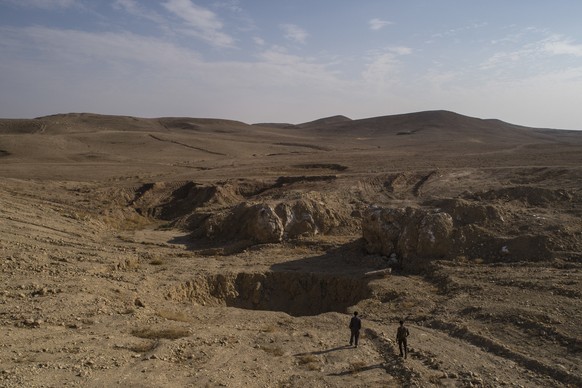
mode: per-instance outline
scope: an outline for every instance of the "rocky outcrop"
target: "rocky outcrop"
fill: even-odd
[[[356,221],[350,216],[345,207],[339,211],[334,207],[308,197],[303,199],[289,200],[280,202],[242,203],[232,208],[218,212],[208,213],[206,219],[192,218],[191,227],[194,231],[195,237],[200,237],[219,240],[248,240],[257,243],[274,243],[289,239],[333,233],[336,228],[340,228]]]
[[[431,181],[440,178],[437,171],[422,172],[404,172],[373,177],[345,190],[327,187],[322,191],[314,189],[322,182],[333,183],[337,177],[333,175],[283,176],[271,181],[239,179],[213,183],[198,183],[190,181],[150,183],[109,193],[114,205],[103,213],[107,220],[119,220],[119,228],[134,228],[152,219],[167,221],[167,225],[191,231],[193,239],[200,240],[200,246],[228,244],[233,251],[256,244],[273,243],[307,237],[327,235],[362,236],[368,252],[390,257],[390,262],[445,258],[464,260],[497,261],[544,260],[556,257],[578,257],[580,242],[578,223],[566,220],[578,220],[580,212],[576,204],[580,202],[580,193],[573,191],[530,186],[501,187],[484,192],[465,192],[452,198],[423,195],[421,187],[430,192]],[[306,164],[302,166],[330,167],[326,164]],[[365,208],[371,202],[385,206]],[[560,209],[560,216],[554,216],[556,209]]]
[[[257,243],[271,243],[280,242],[283,237],[283,225],[281,220],[271,205],[267,204],[255,204],[243,203],[225,211],[211,213],[204,219],[200,220],[199,217],[193,217],[191,222],[194,229],[194,236],[216,240],[250,240]]]
[[[515,235],[502,235],[494,229],[505,222],[500,209],[489,205],[485,206],[456,199],[448,199],[433,203],[438,208],[389,208],[371,207],[364,214],[362,221],[362,230],[365,247],[368,253],[394,257],[403,265],[413,262],[417,264],[418,260],[411,261],[410,259],[462,258],[488,261],[543,260],[552,258],[551,240],[547,235],[522,233]]]
[[[362,231],[366,249],[370,253],[379,253],[387,256],[395,254],[402,259],[415,257],[434,258],[445,257],[451,248],[453,230],[453,219],[448,213],[431,210],[408,208],[387,208],[371,207],[364,214],[362,221]]]
[[[284,226],[284,236],[287,238],[294,238],[302,236],[310,236],[320,234],[326,234],[332,231],[334,228],[342,226],[352,220],[347,214],[342,215],[338,208],[317,200],[308,198],[289,201],[279,203],[276,208],[276,213],[280,218]]]

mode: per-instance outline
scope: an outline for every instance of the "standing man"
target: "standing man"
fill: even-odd
[[[355,348],[356,347],[358,346],[359,332],[361,328],[361,320],[358,316],[358,312],[356,310],[353,314],[353,316],[350,321],[349,327],[351,331],[351,335],[349,345],[355,344]]]
[[[397,340],[399,346],[400,356],[401,357],[407,358],[407,338],[409,335],[409,331],[404,325],[404,321],[400,319],[400,325],[397,330],[396,340]]]

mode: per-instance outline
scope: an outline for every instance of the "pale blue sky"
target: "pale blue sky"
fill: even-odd
[[[353,119],[426,110],[443,109],[481,118],[496,118],[522,125],[582,130],[582,0],[275,0],[0,0],[0,118],[33,117],[57,113],[87,112],[148,117],[170,116],[219,117],[249,122],[303,122],[341,113]]]

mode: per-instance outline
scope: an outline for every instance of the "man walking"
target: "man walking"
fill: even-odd
[[[399,346],[400,356],[401,357],[407,358],[407,337],[409,336],[409,332],[408,330],[404,325],[404,321],[400,319],[400,325],[397,330],[396,340],[397,340]]]
[[[350,346],[354,344],[356,348],[358,346],[359,332],[361,328],[361,320],[358,316],[358,312],[356,310],[353,314],[353,316],[350,321],[349,327],[351,331],[351,335],[349,344]]]

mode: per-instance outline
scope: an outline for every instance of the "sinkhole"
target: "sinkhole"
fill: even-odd
[[[193,279],[175,286],[167,295],[170,299],[195,303],[206,306],[223,306],[256,310],[281,311],[293,316],[310,316],[332,311],[345,313],[348,307],[356,305],[359,301],[370,298],[373,294],[368,284],[368,279],[364,279],[319,273],[281,272],[247,273],[215,274],[200,275]]]

